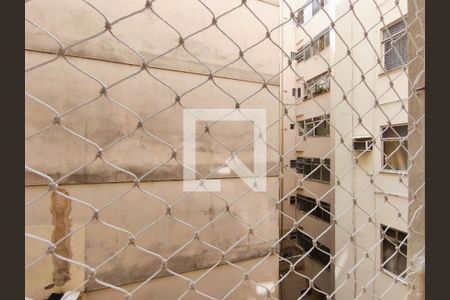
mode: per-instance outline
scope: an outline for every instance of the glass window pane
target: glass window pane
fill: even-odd
[[[384,141],[383,144],[384,159],[384,163],[383,167],[386,169],[399,170],[407,170],[407,166],[408,154],[404,146],[400,147],[400,142],[396,141]]]
[[[382,254],[382,263],[384,263],[384,269],[385,269],[395,274],[396,272],[396,255],[394,255],[395,251],[395,246],[390,242],[386,240],[384,240],[382,244],[383,249]]]
[[[398,262],[397,268],[397,272],[394,274],[399,275],[400,275],[401,273],[403,276],[407,274],[402,274],[406,269],[407,267],[407,257],[404,255],[400,253],[397,253],[397,264]]]
[[[314,134],[314,123],[308,123],[306,124],[306,128],[305,130],[306,136],[313,136]]]
[[[313,166],[313,172],[309,178],[311,179],[320,180],[321,180],[320,170],[321,169],[316,167],[318,166],[316,165]],[[314,170],[316,168],[318,169]]]
[[[408,128],[408,126],[406,125],[402,125],[398,126],[394,126],[388,127],[383,128],[383,135],[382,133],[383,138],[398,138],[407,136]]]
[[[325,37],[323,34],[318,40],[318,48],[319,52],[324,50],[325,48]]]
[[[305,53],[304,51],[305,60],[306,60],[312,56],[312,51],[311,51],[312,49],[310,45],[309,45],[305,47]]]
[[[330,44],[330,33],[329,31],[325,33],[325,47],[329,46]]]
[[[304,135],[305,131],[304,125],[304,121],[298,121],[300,122],[296,122],[298,123],[298,127],[299,135],[302,136]]]
[[[321,172],[322,176],[321,180],[328,182],[330,181],[330,171],[323,166],[321,166]]]
[[[316,128],[315,131],[315,135],[318,136],[328,136],[329,134],[329,125],[327,121],[323,120]]]
[[[385,236],[388,236],[394,239],[397,239],[397,233],[394,229],[388,228],[385,234],[387,235]],[[387,227],[383,226],[383,230],[384,229]]]

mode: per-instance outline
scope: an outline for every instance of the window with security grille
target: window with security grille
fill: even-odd
[[[316,200],[312,198],[299,194],[297,194],[297,209],[304,212],[305,213],[309,213],[309,216],[312,216],[320,219],[326,222],[330,223],[330,204],[322,201],[320,201],[320,206],[318,205]]]
[[[308,80],[305,84],[304,91],[306,99],[308,99],[313,98],[313,97],[330,91],[330,77],[328,72],[325,72],[313,78]]]
[[[304,252],[307,252],[313,247],[312,238],[306,234],[300,231],[298,231],[297,234],[297,243]]]
[[[297,122],[299,129],[299,136],[318,137],[326,137],[330,135],[330,128],[329,124],[330,120],[330,113],[325,115],[303,120]]]
[[[405,277],[405,271],[407,267],[407,238],[406,240],[407,233],[382,225],[382,237],[384,235],[382,243],[382,252],[381,250],[382,265],[383,269],[391,273],[401,277]]]
[[[296,62],[300,62],[304,60],[304,52],[302,48],[301,48],[296,51],[298,52],[293,52],[291,53],[291,57],[292,59],[298,61]]]
[[[297,160],[297,173],[303,174],[307,178],[305,179],[309,179],[316,180],[326,182],[330,182],[330,159],[324,159],[322,165],[319,158],[311,158],[299,157]]]
[[[402,19],[397,22],[383,30],[383,38],[382,42],[384,62],[384,68],[387,72],[394,69],[405,64],[408,60],[408,53],[407,40],[408,40],[405,21]]]
[[[292,168],[296,168],[296,162],[298,161],[294,160],[290,160],[290,167]]]
[[[381,137],[383,152],[383,169],[387,170],[391,170],[406,171],[408,167],[408,144],[407,139],[408,129],[407,125],[393,125],[391,126],[386,126],[382,127],[382,139]]]
[[[318,54],[327,48],[330,44],[330,28],[327,28],[327,29],[323,31],[315,37],[313,39],[312,43],[309,43],[299,48],[295,54],[293,55],[293,59],[294,59],[298,62],[305,61],[307,60],[314,55]]]
[[[309,252],[309,256],[317,260],[323,264],[323,265],[327,265],[329,263],[330,259],[330,254],[331,252],[329,248],[318,242],[316,242],[317,247],[314,247],[312,239],[310,236],[298,230],[297,235],[297,243],[300,248],[305,252],[307,252],[311,250],[311,252]]]

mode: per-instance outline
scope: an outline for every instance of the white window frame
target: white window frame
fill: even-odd
[[[392,277],[397,278],[400,282],[405,283],[407,283],[404,281],[406,277],[408,272],[403,271],[402,270],[401,275],[397,275],[391,271],[387,269],[383,265],[385,263],[384,258],[384,249],[383,247],[385,238],[392,241],[389,241],[397,247],[401,244],[401,245],[406,247],[406,252],[408,249],[408,238],[406,237],[406,239],[404,243],[402,243],[402,241],[397,239],[395,240],[394,241],[392,237],[388,237],[386,232],[385,234],[384,232],[384,238],[383,236],[383,232],[388,231],[385,229],[390,229],[396,232],[398,237],[398,232],[400,232],[406,235],[407,236],[409,234],[408,233],[390,226],[388,226],[381,224],[381,228],[380,237],[382,241],[380,245],[380,265],[382,265],[382,269],[386,274]],[[397,269],[399,267],[397,261],[396,265]],[[408,269],[408,265],[406,264],[406,270]],[[399,255],[399,253],[395,253],[395,255]]]
[[[386,164],[385,159],[386,159],[384,149],[384,142],[389,141],[400,141],[402,140],[408,142],[408,140],[407,136],[403,138],[401,137],[383,138],[383,134],[387,128],[391,127],[392,128],[400,126],[407,126],[408,129],[408,124],[406,123],[401,123],[397,124],[387,125],[381,126],[381,132],[380,136],[381,142],[381,148],[382,152],[381,159],[381,168],[383,172],[395,173],[406,174],[408,173],[407,170],[409,166],[409,160],[407,156],[407,168],[406,170],[392,169],[386,168]],[[408,149],[407,146],[406,149]]]
[[[329,158],[324,159],[323,163],[319,163],[313,161],[316,160],[321,160],[320,158],[310,157],[297,157],[298,164],[296,170],[296,172],[305,176],[309,175],[310,176],[304,179],[314,181],[326,184],[331,184],[332,175],[331,172],[331,159]],[[326,170],[329,174],[329,180],[325,180],[322,172],[322,168],[326,169]],[[319,172],[319,175],[320,179],[312,178],[310,174],[313,174],[312,170],[317,170],[314,172]],[[307,174],[305,174],[305,165],[310,165],[311,167],[311,172]],[[302,163],[299,163],[301,159]]]
[[[298,129],[298,133],[300,136],[311,137],[329,137],[330,135],[330,114],[326,114],[326,115],[319,116],[312,118],[297,121]],[[317,135],[316,132],[317,127],[324,122],[328,128],[328,134],[326,135]],[[312,129],[307,135],[307,130],[305,129],[307,124],[312,124]],[[314,120],[318,118],[321,118],[317,120]]]

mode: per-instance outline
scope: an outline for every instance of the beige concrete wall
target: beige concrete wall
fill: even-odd
[[[278,269],[273,267],[278,261],[272,256],[264,261],[261,259],[252,259],[237,264],[243,271],[232,266],[226,265],[219,266],[210,271],[207,269],[184,273],[185,278],[194,280],[203,275],[202,279],[195,286],[196,291],[203,293],[211,297],[222,298],[233,290],[230,294],[227,299],[249,299],[253,300],[264,299],[267,295],[264,287],[270,287],[274,285],[274,280],[278,275]],[[177,299],[188,289],[188,293],[182,299],[204,299],[205,297],[191,290],[189,291],[190,286],[188,281],[178,277],[170,276],[171,277],[157,278],[149,283],[139,287],[139,283],[124,285],[120,287],[126,290],[131,291],[137,288],[134,299],[140,300],[148,299],[152,300],[163,299]],[[115,300],[123,299],[123,295],[119,292],[109,289],[102,289],[83,295],[82,300],[110,299]],[[245,271],[249,271],[259,263],[260,263],[249,276],[250,280],[241,282],[244,276]],[[274,289],[272,295],[277,295],[277,289]]]
[[[235,108],[235,101],[210,82],[181,97],[182,107],[175,102],[175,93],[143,72],[108,90],[109,99],[104,96],[86,105],[80,106],[98,96],[100,88],[96,82],[82,74],[63,60],[59,60],[28,73],[25,84],[27,92],[47,103],[61,113],[71,111],[63,116],[63,125],[92,141],[105,150],[103,158],[140,177],[153,168],[158,168],[142,180],[160,180],[181,179],[182,171],[183,119],[183,108]],[[96,147],[56,126],[26,141],[26,164],[53,177],[58,177],[94,160],[97,152]],[[229,149],[236,150],[254,141],[252,125],[248,122],[222,123],[211,126],[211,135],[218,137],[223,145],[206,135],[197,140],[199,172],[205,175],[224,162],[229,155]],[[72,61],[106,84],[110,84],[139,70],[138,67],[89,59],[71,58]],[[266,108],[267,124],[273,124],[267,131],[267,144],[274,149],[278,149],[278,102],[266,89],[251,97],[242,104],[242,108]],[[97,161],[66,179],[66,183],[131,181],[133,177]],[[154,75],[181,94],[205,81],[205,76],[181,72],[151,69]],[[49,109],[26,97],[26,135],[32,135],[51,123],[54,116]],[[240,102],[261,88],[258,83],[218,78],[215,82]],[[52,58],[53,55],[26,51],[26,66],[33,65]],[[273,167],[278,161],[278,154],[267,147],[267,169],[272,177],[278,173]],[[249,145],[237,154],[243,162],[252,167],[253,159],[253,146]],[[27,172],[27,184],[43,184],[42,179]],[[134,114],[145,120],[143,128],[135,131],[139,120]],[[198,122],[198,136],[203,132],[202,122]],[[269,86],[271,93],[278,94],[277,87]],[[176,159],[172,158],[173,151],[177,151]],[[112,144],[120,138],[124,138],[120,143]],[[120,106],[126,106],[132,113]]]
[[[195,240],[172,257],[167,264],[170,269],[194,280],[221,258],[219,249],[228,250],[226,258],[240,268],[250,268],[263,260],[250,274],[250,279],[268,286],[278,278],[278,261],[272,256],[265,258],[270,246],[278,237],[278,216],[275,209],[275,201],[278,197],[277,149],[279,148],[278,103],[273,95],[278,95],[278,68],[279,50],[268,40],[249,50],[245,50],[266,36],[266,29],[243,6],[217,20],[217,24],[240,46],[235,46],[216,28],[212,27],[185,40],[185,46],[202,64],[180,47],[157,58],[160,54],[178,45],[179,35],[148,9],[113,26],[112,32],[150,62],[148,72],[139,72],[142,62],[139,57],[107,33],[67,49],[66,58],[108,87],[128,76],[127,80],[107,89],[107,96],[100,95],[101,85],[76,69],[61,57],[51,63],[28,72],[25,83],[27,92],[48,104],[63,115],[61,124],[104,149],[103,160],[96,158],[97,148],[56,125],[40,133],[42,129],[51,124],[55,115],[46,107],[26,97],[26,164],[56,180],[69,173],[59,184],[72,196],[70,217],[72,259],[86,266],[97,267],[109,258],[96,272],[96,279],[127,289],[133,289],[159,270],[160,258],[131,245],[127,247],[130,235],[136,235],[136,245],[167,258],[193,238],[195,227],[199,232],[200,241]],[[267,130],[267,193],[245,192],[249,189],[233,172],[212,176],[222,178],[222,191],[217,193],[185,193],[182,189],[182,107],[175,101],[177,94],[184,108],[234,108],[238,101],[241,108],[261,108],[267,111],[267,124],[275,124]],[[26,4],[26,16],[53,34],[65,47],[103,30],[105,21],[94,9],[79,1],[36,0]],[[114,299],[121,295],[88,278],[87,269],[72,263],[69,267],[71,278],[64,286],[44,289],[52,280],[53,264],[45,243],[27,238],[25,264],[33,264],[26,272],[26,295],[36,300],[45,299],[50,293],[72,289],[87,290],[86,299]],[[253,126],[244,122],[229,122],[211,126],[210,133],[224,145],[205,135],[197,140],[197,169],[203,177],[223,163],[230,153],[253,140]],[[31,172],[26,172],[26,232],[49,241],[54,228],[51,212],[51,195],[47,190],[48,180]],[[184,37],[212,23],[212,15],[196,1],[157,1],[152,6],[155,12],[165,18]],[[25,61],[29,68],[54,58],[59,46],[41,31],[26,22]],[[219,265],[198,283],[198,290],[220,298],[234,287],[244,274],[231,265]],[[184,290],[185,283],[163,271],[136,293],[137,299],[177,298]],[[145,7],[143,1],[91,1],[111,21]],[[252,0],[246,3],[270,29],[278,25],[278,9],[273,1]],[[233,299],[260,299],[265,291],[245,281],[232,295]],[[217,16],[240,4],[240,1],[209,1],[204,1]],[[237,155],[249,168],[253,169],[253,146],[249,145]],[[219,70],[239,57],[239,49],[244,51],[244,58],[256,71],[252,70],[241,60]],[[140,188],[133,187],[133,177],[126,172],[142,177]],[[100,221],[94,220],[91,206],[100,209]],[[210,81],[191,91],[195,87],[206,81],[210,72],[214,73],[214,82]],[[258,223],[253,234],[233,245],[249,233],[249,227]],[[140,118],[144,119],[143,129],[135,130]],[[166,216],[167,204],[172,206],[172,217]],[[260,91],[262,81],[271,79],[266,88]],[[273,40],[278,42],[278,31],[270,33]],[[204,131],[202,124],[197,124],[197,135]],[[188,294],[187,299],[198,299],[200,295]],[[224,212],[226,203],[230,203],[230,214]],[[176,159],[171,156],[177,150]]]
[[[232,64],[230,63],[239,58],[239,51],[244,50],[265,38],[267,31],[245,6],[241,6],[241,0],[223,1],[208,0],[204,2],[218,18],[217,24],[238,46],[233,43],[212,24],[213,15],[200,2],[192,0],[177,1],[173,0],[152,3],[153,12],[149,9],[145,9],[145,1],[117,1],[112,6],[108,0],[97,0],[89,2],[98,9],[110,23],[120,18],[140,10],[144,11],[113,25],[112,30],[115,36],[137,52],[154,67],[206,74],[217,71],[227,64],[231,65],[215,75],[249,80],[262,81],[260,77],[241,60]],[[63,45],[68,46],[97,33],[101,33],[105,29],[103,16],[85,3],[73,0],[56,1],[52,0],[39,0],[27,4],[26,16],[49,31],[61,41]],[[68,55],[78,56],[139,65],[143,64],[141,58],[109,34],[105,33],[91,40],[73,47],[66,51]],[[253,68],[267,80],[273,78],[271,83],[277,84],[277,80],[273,75],[277,73],[278,65],[273,63],[278,57],[279,49],[267,38],[262,44],[244,53],[244,57]],[[30,24],[26,23],[26,49],[38,51],[57,52],[59,45]],[[246,4],[271,31],[278,23],[278,6],[261,1],[253,0]],[[177,48],[180,36],[184,38],[204,28],[208,28],[186,39],[185,46],[189,53],[181,47]],[[278,33],[275,29],[270,35],[273,40],[278,42]],[[240,7],[231,13],[218,17],[235,7]],[[194,57],[202,61],[205,65],[199,64]],[[161,18],[171,25],[167,25]]]
[[[127,245],[131,235],[136,236],[136,244],[166,258],[191,240],[191,244],[172,258],[168,264],[171,269],[180,273],[213,265],[220,257],[220,252],[193,239],[196,230],[203,229],[198,233],[201,240],[225,251],[247,235],[249,230],[246,224],[255,225],[274,207],[274,200],[277,195],[276,179],[269,178],[270,196],[264,196],[259,193],[251,192],[244,198],[229,205],[231,215],[225,213],[225,202],[230,203],[246,190],[246,185],[239,179],[223,180],[223,191],[214,195],[209,193],[191,194],[182,192],[182,181],[149,182],[140,184],[143,191],[133,188],[131,183],[73,185],[63,186],[69,195],[87,204],[78,204],[72,202],[72,231],[80,230],[73,235],[72,246],[79,247],[78,241],[85,245],[82,256],[74,258],[87,265],[96,267]],[[101,267],[97,272],[97,278],[113,284],[120,284],[142,280],[158,270],[161,264],[160,258],[129,246],[113,260]],[[227,258],[233,261],[239,261],[267,254],[269,250],[267,241],[274,242],[278,233],[275,225],[279,216],[274,212],[255,227],[255,236],[250,236],[237,244],[227,254]],[[42,228],[43,235],[36,234],[43,238],[48,238],[48,233],[52,231],[52,219],[50,213],[50,193],[26,208],[26,228]],[[25,192],[27,202],[46,192],[46,187],[28,187]],[[88,205],[101,208],[100,221],[119,227],[123,231],[118,231],[92,219],[93,213]],[[44,254],[41,248],[27,247],[26,251],[30,258],[27,264],[31,262],[33,257]],[[173,206],[172,217],[167,215],[164,201]],[[90,289],[100,287],[93,282],[88,282],[85,288]],[[111,201],[131,189],[129,193],[105,207]],[[43,266],[36,265],[30,271],[42,271]],[[174,202],[184,197],[186,198],[174,206]]]

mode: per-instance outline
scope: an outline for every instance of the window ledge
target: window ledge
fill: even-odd
[[[303,178],[303,180],[305,180],[319,183],[326,184],[330,185],[331,183],[329,181],[325,181],[314,179],[307,178]]]
[[[381,273],[382,273],[392,278],[397,280],[397,283],[399,283],[406,286],[407,284],[406,280],[403,278],[399,277],[393,273],[389,271],[384,268],[381,268]]]
[[[387,71],[383,71],[377,75],[380,77],[383,77],[396,72],[402,69],[403,69],[404,66],[402,65],[400,66],[399,66]]]
[[[330,138],[330,135],[326,135],[322,136],[306,136],[306,139],[315,138]],[[301,135],[297,136],[302,139],[303,139],[303,136]]]
[[[380,173],[391,174],[404,175],[408,175],[408,172],[407,171],[395,170],[386,169],[382,169],[378,172]]]
[[[331,223],[318,217],[311,214],[307,214],[309,215],[306,214],[308,213],[301,210],[296,207],[296,211],[297,210],[301,213],[306,216],[307,215],[307,217],[310,217],[317,220],[327,224],[329,224]]]

